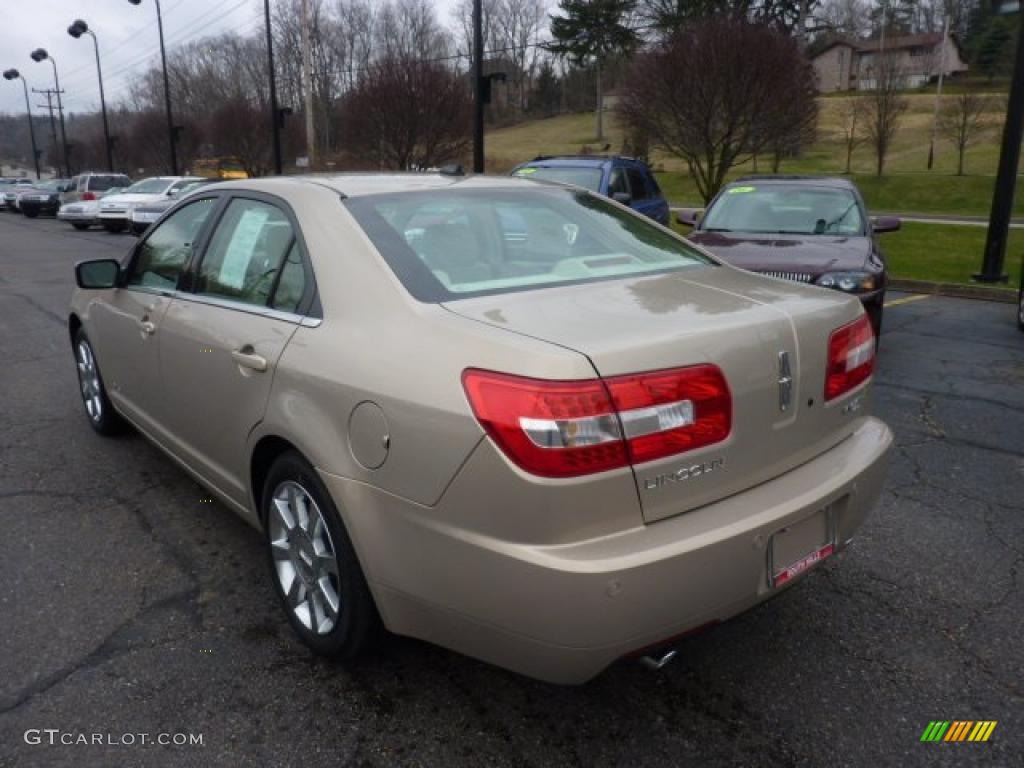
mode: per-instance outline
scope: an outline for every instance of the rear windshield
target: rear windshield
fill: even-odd
[[[92,191],[104,191],[114,187],[126,187],[130,185],[128,177],[121,175],[94,175],[87,178],[88,189]]]
[[[772,183],[763,185],[739,183],[726,189],[708,210],[701,224],[701,231],[773,233],[809,235],[859,235],[863,233],[864,223],[857,198],[850,190],[809,185]]]
[[[171,180],[160,178],[151,178],[137,182],[129,187],[127,192],[131,193],[148,194],[161,194],[170,186]]]
[[[593,191],[599,191],[603,172],[600,168],[572,166],[546,167],[528,166],[516,170],[513,175],[527,178],[544,180],[574,185]]]
[[[624,211],[595,195],[565,188],[535,188],[510,190],[435,190],[355,197],[344,203],[409,292],[419,300],[433,302],[558,285],[591,282],[625,276],[674,270],[713,262],[679,239],[637,215]]]

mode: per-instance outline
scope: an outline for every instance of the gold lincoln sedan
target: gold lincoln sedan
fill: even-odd
[[[394,174],[287,177],[213,184],[175,204],[120,260],[79,262],[68,325],[86,414],[101,435],[132,425],[263,534],[270,576],[289,621],[300,638],[317,653],[350,659],[383,629],[419,638],[533,677],[559,683],[582,683],[625,656],[660,667],[683,635],[720,622],[780,592],[847,545],[880,495],[892,434],[869,410],[876,351],[871,326],[856,298],[739,271],[614,201],[575,188],[525,179]]]

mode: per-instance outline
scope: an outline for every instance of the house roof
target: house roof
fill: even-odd
[[[884,44],[885,50],[893,50],[920,47],[934,46],[940,43],[943,38],[942,33],[923,33],[914,35],[900,36],[890,36],[885,38]],[[880,50],[882,43],[880,38],[871,39],[858,41],[857,48],[864,52],[872,52]]]

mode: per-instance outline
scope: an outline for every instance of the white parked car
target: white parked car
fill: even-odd
[[[125,230],[130,224],[134,206],[151,203],[173,196],[179,189],[199,179],[198,177],[162,176],[144,179],[127,188],[122,194],[108,197],[101,201],[98,219],[100,224],[109,232],[119,232]]]
[[[125,191],[128,187],[115,187],[100,193],[98,198],[91,200],[81,200],[63,204],[56,215],[58,219],[69,222],[75,229],[84,230],[97,223],[102,199],[121,194]]]

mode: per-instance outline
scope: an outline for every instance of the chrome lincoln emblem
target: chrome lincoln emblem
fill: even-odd
[[[779,398],[779,409],[784,412],[789,408],[791,401],[792,379],[788,353],[783,350],[778,353],[778,376]]]

